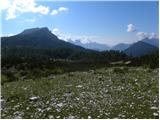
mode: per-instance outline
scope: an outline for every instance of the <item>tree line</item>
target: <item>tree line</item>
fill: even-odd
[[[2,67],[10,67],[14,65],[16,66],[21,64],[23,66],[25,63],[29,68],[29,66],[33,68],[35,67],[39,67],[43,66],[50,67],[55,64],[56,64],[56,61],[62,62],[63,64],[65,60],[65,63],[73,63],[73,61],[79,63],[97,63],[108,64],[112,62],[121,61],[131,61],[130,66],[139,66],[144,65],[148,66],[152,68],[157,68],[159,65],[159,51],[156,51],[155,53],[139,57],[136,57],[128,56],[124,53],[123,52],[110,50],[111,51],[102,51],[102,52],[91,50],[74,50],[70,48],[44,49],[29,47],[23,48],[25,47],[13,47],[15,48],[7,47],[3,47],[1,50],[1,55]]]

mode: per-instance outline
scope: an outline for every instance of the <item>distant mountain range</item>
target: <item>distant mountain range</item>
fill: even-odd
[[[151,39],[145,38],[147,39],[144,39],[140,41],[130,44],[126,44],[122,43],[116,45],[111,48],[111,50],[125,51],[124,52],[128,55],[132,55],[130,56],[137,57],[142,56],[148,54],[150,54],[158,50],[159,46],[159,40],[157,39]]]
[[[76,41],[70,40],[67,41],[69,42],[76,45],[89,49],[100,51],[109,50],[110,48],[108,45],[102,44],[95,42],[82,43],[80,40],[74,40]]]
[[[94,50],[99,51],[110,50],[114,50],[123,51],[128,55],[135,57],[144,55],[149,54],[159,49],[159,39],[145,39],[132,44],[128,44],[122,43],[116,45],[112,47],[109,46],[104,44],[101,44],[94,42],[83,43],[79,40],[74,40],[76,41],[70,40],[67,42],[63,40],[61,40],[48,29],[49,28],[43,27],[45,28],[37,28],[27,29],[22,32],[19,34],[13,36],[7,37],[3,37],[1,38],[1,42],[2,48],[5,47],[11,47],[9,48],[15,47],[19,47],[24,48],[22,47],[40,48],[40,49],[47,48],[47,49],[50,48],[54,49],[59,48],[68,48],[74,50],[87,51],[87,50],[91,51]]]

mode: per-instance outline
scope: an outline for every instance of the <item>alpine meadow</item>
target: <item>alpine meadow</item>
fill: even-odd
[[[159,5],[159,1],[73,1],[60,1],[48,0],[44,1],[34,0],[0,0],[1,22],[1,27],[0,31],[1,35],[1,97],[0,101],[1,119],[159,119],[159,27],[159,12],[158,14]]]

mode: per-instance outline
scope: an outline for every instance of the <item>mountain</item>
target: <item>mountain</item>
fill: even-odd
[[[109,50],[110,48],[108,45],[102,44],[95,42],[82,43],[80,40],[74,40],[76,41],[71,40],[67,41],[69,42],[76,45],[83,47],[87,49],[90,49],[100,51]]]
[[[145,38],[147,39],[140,40],[146,43],[150,44],[154,46],[159,47],[159,39],[151,39]]]
[[[68,60],[89,63],[93,62],[102,63],[108,63],[112,61],[121,60],[127,59],[127,56],[123,53],[121,53],[117,51],[107,51],[101,52],[94,50],[86,49],[80,46],[75,45],[71,43],[58,39],[58,37],[51,33],[48,29],[49,28],[35,28],[31,29],[28,29],[16,35],[8,37],[2,37],[1,40],[1,56],[2,62],[4,66],[17,65],[20,63],[24,63],[29,65],[30,68],[34,68],[34,66],[41,66],[41,64],[46,64],[44,65],[50,66],[51,63],[54,64],[53,60]]]
[[[68,48],[80,50],[84,50],[85,49],[79,46],[75,45],[72,44],[59,39],[55,35],[50,32],[48,28],[44,27],[45,28],[37,28],[27,29],[22,32],[19,34],[13,36],[7,37],[2,37],[1,39],[1,43],[2,47],[23,47],[40,48]]]
[[[116,45],[111,48],[111,50],[114,50],[123,51],[132,45],[130,44],[120,43]]]
[[[133,44],[128,48],[124,51],[127,55],[132,55],[130,56],[137,57],[142,56],[148,54],[150,54],[158,50],[158,47],[156,47],[147,43],[143,42],[144,41],[141,41],[137,42]]]

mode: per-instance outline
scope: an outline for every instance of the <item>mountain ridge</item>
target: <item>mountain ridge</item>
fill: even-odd
[[[111,50],[116,50],[123,51],[129,47],[131,46],[131,44],[121,43],[120,43],[116,45],[111,48]]]
[[[74,40],[76,41],[70,40],[67,41],[69,42],[76,45],[83,47],[87,49],[90,49],[100,51],[109,50],[110,48],[108,45],[95,42],[91,42],[83,43],[79,40]]]
[[[133,44],[128,48],[125,50],[124,51],[127,55],[135,57],[144,56],[142,55],[150,54],[158,50],[158,47],[156,47],[150,44],[146,43],[142,41],[139,41]]]
[[[154,46],[159,47],[159,39],[151,39],[145,38],[147,39],[140,40],[146,43],[150,44]]]
[[[8,46],[9,47],[14,47],[18,46],[25,47],[42,48],[64,48],[62,47],[76,49],[85,50],[85,49],[79,46],[75,45],[72,44],[64,41],[60,39],[58,39],[58,37],[56,35],[52,34],[52,33],[48,28],[44,27],[42,28],[37,28],[27,29],[16,35],[8,37],[1,37],[2,47]]]

